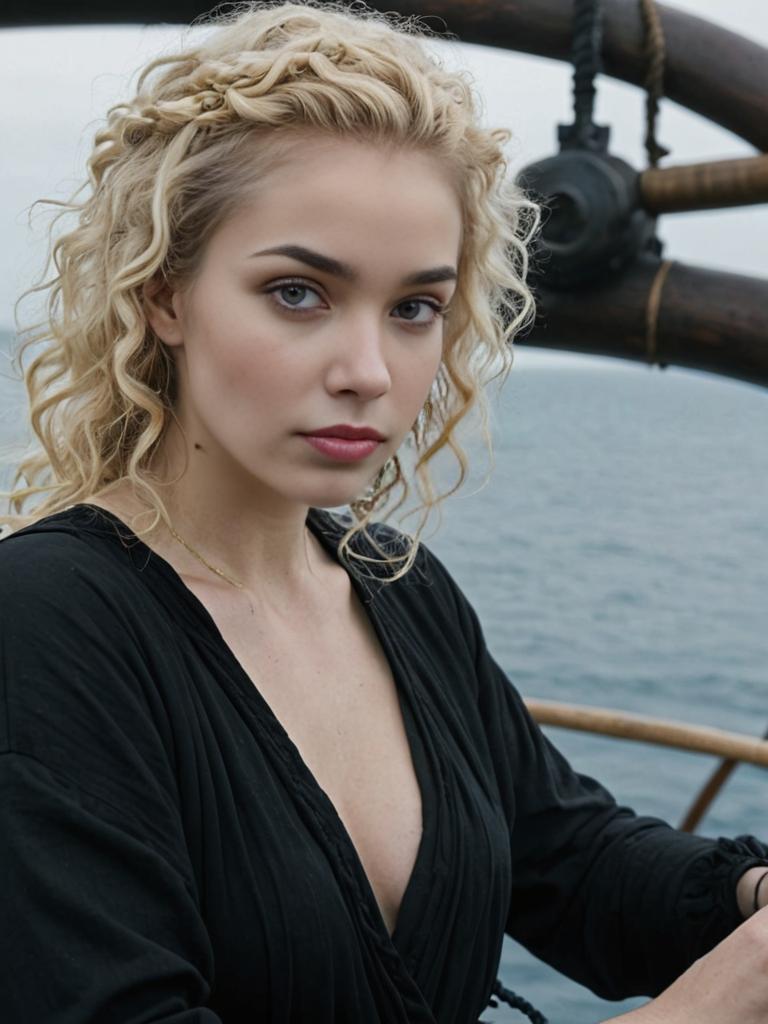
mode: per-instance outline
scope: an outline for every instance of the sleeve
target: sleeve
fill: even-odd
[[[137,638],[139,634],[117,585],[81,568],[90,551],[75,538],[33,536],[5,539],[0,546],[0,599],[5,610],[0,623],[0,966],[4,1024],[83,1024],[108,1021],[112,1024],[220,1024],[219,1017],[205,1006],[213,985],[213,958],[187,853],[168,744],[157,700],[152,701],[153,676]]]
[[[478,706],[510,832],[513,882],[506,932],[551,966],[607,999],[657,994],[742,922],[736,899],[736,882],[743,872],[756,864],[768,864],[768,847],[753,837],[710,839],[679,832],[658,818],[640,816],[620,805],[600,783],[575,771],[537,726],[516,689],[489,653],[476,614],[457,586],[452,583],[456,608],[475,663]]]

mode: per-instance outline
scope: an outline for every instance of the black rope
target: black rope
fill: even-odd
[[[607,129],[594,124],[592,119],[596,92],[594,78],[601,70],[602,28],[602,0],[574,0],[572,45],[574,121],[572,125],[560,127],[560,144],[569,148],[604,149],[607,142]]]
[[[524,1014],[528,1017],[531,1024],[548,1024],[547,1019],[526,1000],[517,994],[503,986],[499,979],[495,980],[492,991],[492,996]],[[495,1008],[500,1004],[492,997],[489,1002],[489,1005]]]
[[[575,127],[577,137],[582,141],[587,141],[591,130],[595,94],[594,79],[600,69],[600,55],[602,39],[602,30],[600,14],[600,0],[575,0],[573,30],[572,50]]]

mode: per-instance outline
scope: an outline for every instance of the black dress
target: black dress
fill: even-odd
[[[516,691],[487,652],[474,612],[438,560],[424,549],[410,574],[393,584],[353,582],[392,667],[422,796],[424,835],[391,939],[348,832],[286,733],[222,638],[211,616],[174,571],[115,517],[93,506],[79,504],[0,541],[0,994],[4,1024],[161,1024],[473,1024],[489,1002],[505,930],[539,956],[607,998],[655,993],[739,923],[734,887],[741,871],[768,860],[768,849],[750,837],[716,841],[679,834],[656,819],[635,817],[594,781],[575,773],[533,723]],[[332,553],[342,529],[329,514],[312,511],[307,523]]]

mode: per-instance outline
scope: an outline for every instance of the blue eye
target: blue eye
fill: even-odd
[[[325,302],[317,290],[300,279],[272,283],[264,292],[269,295],[271,300],[280,310],[290,314],[299,314],[325,308]],[[446,308],[434,300],[416,299],[407,299],[394,307],[393,312],[397,319],[417,327],[428,327],[445,314]]]
[[[398,318],[410,323],[422,326],[430,325],[439,317],[444,315],[445,311],[444,307],[434,302],[418,299],[409,299],[395,306],[395,311],[400,310],[402,315]]]
[[[316,291],[302,282],[288,282],[277,284],[268,289],[267,293],[280,308],[290,312],[294,311],[301,312],[321,308],[322,301]],[[313,298],[318,301],[312,302]]]

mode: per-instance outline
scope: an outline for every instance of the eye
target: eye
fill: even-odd
[[[409,299],[399,303],[392,312],[400,311],[399,319],[418,326],[429,326],[439,318],[445,315],[446,308],[434,300],[414,299]]]
[[[281,309],[289,312],[304,312],[322,308],[323,302],[317,291],[302,281],[301,280],[277,282],[264,291],[270,295],[272,301]]]

